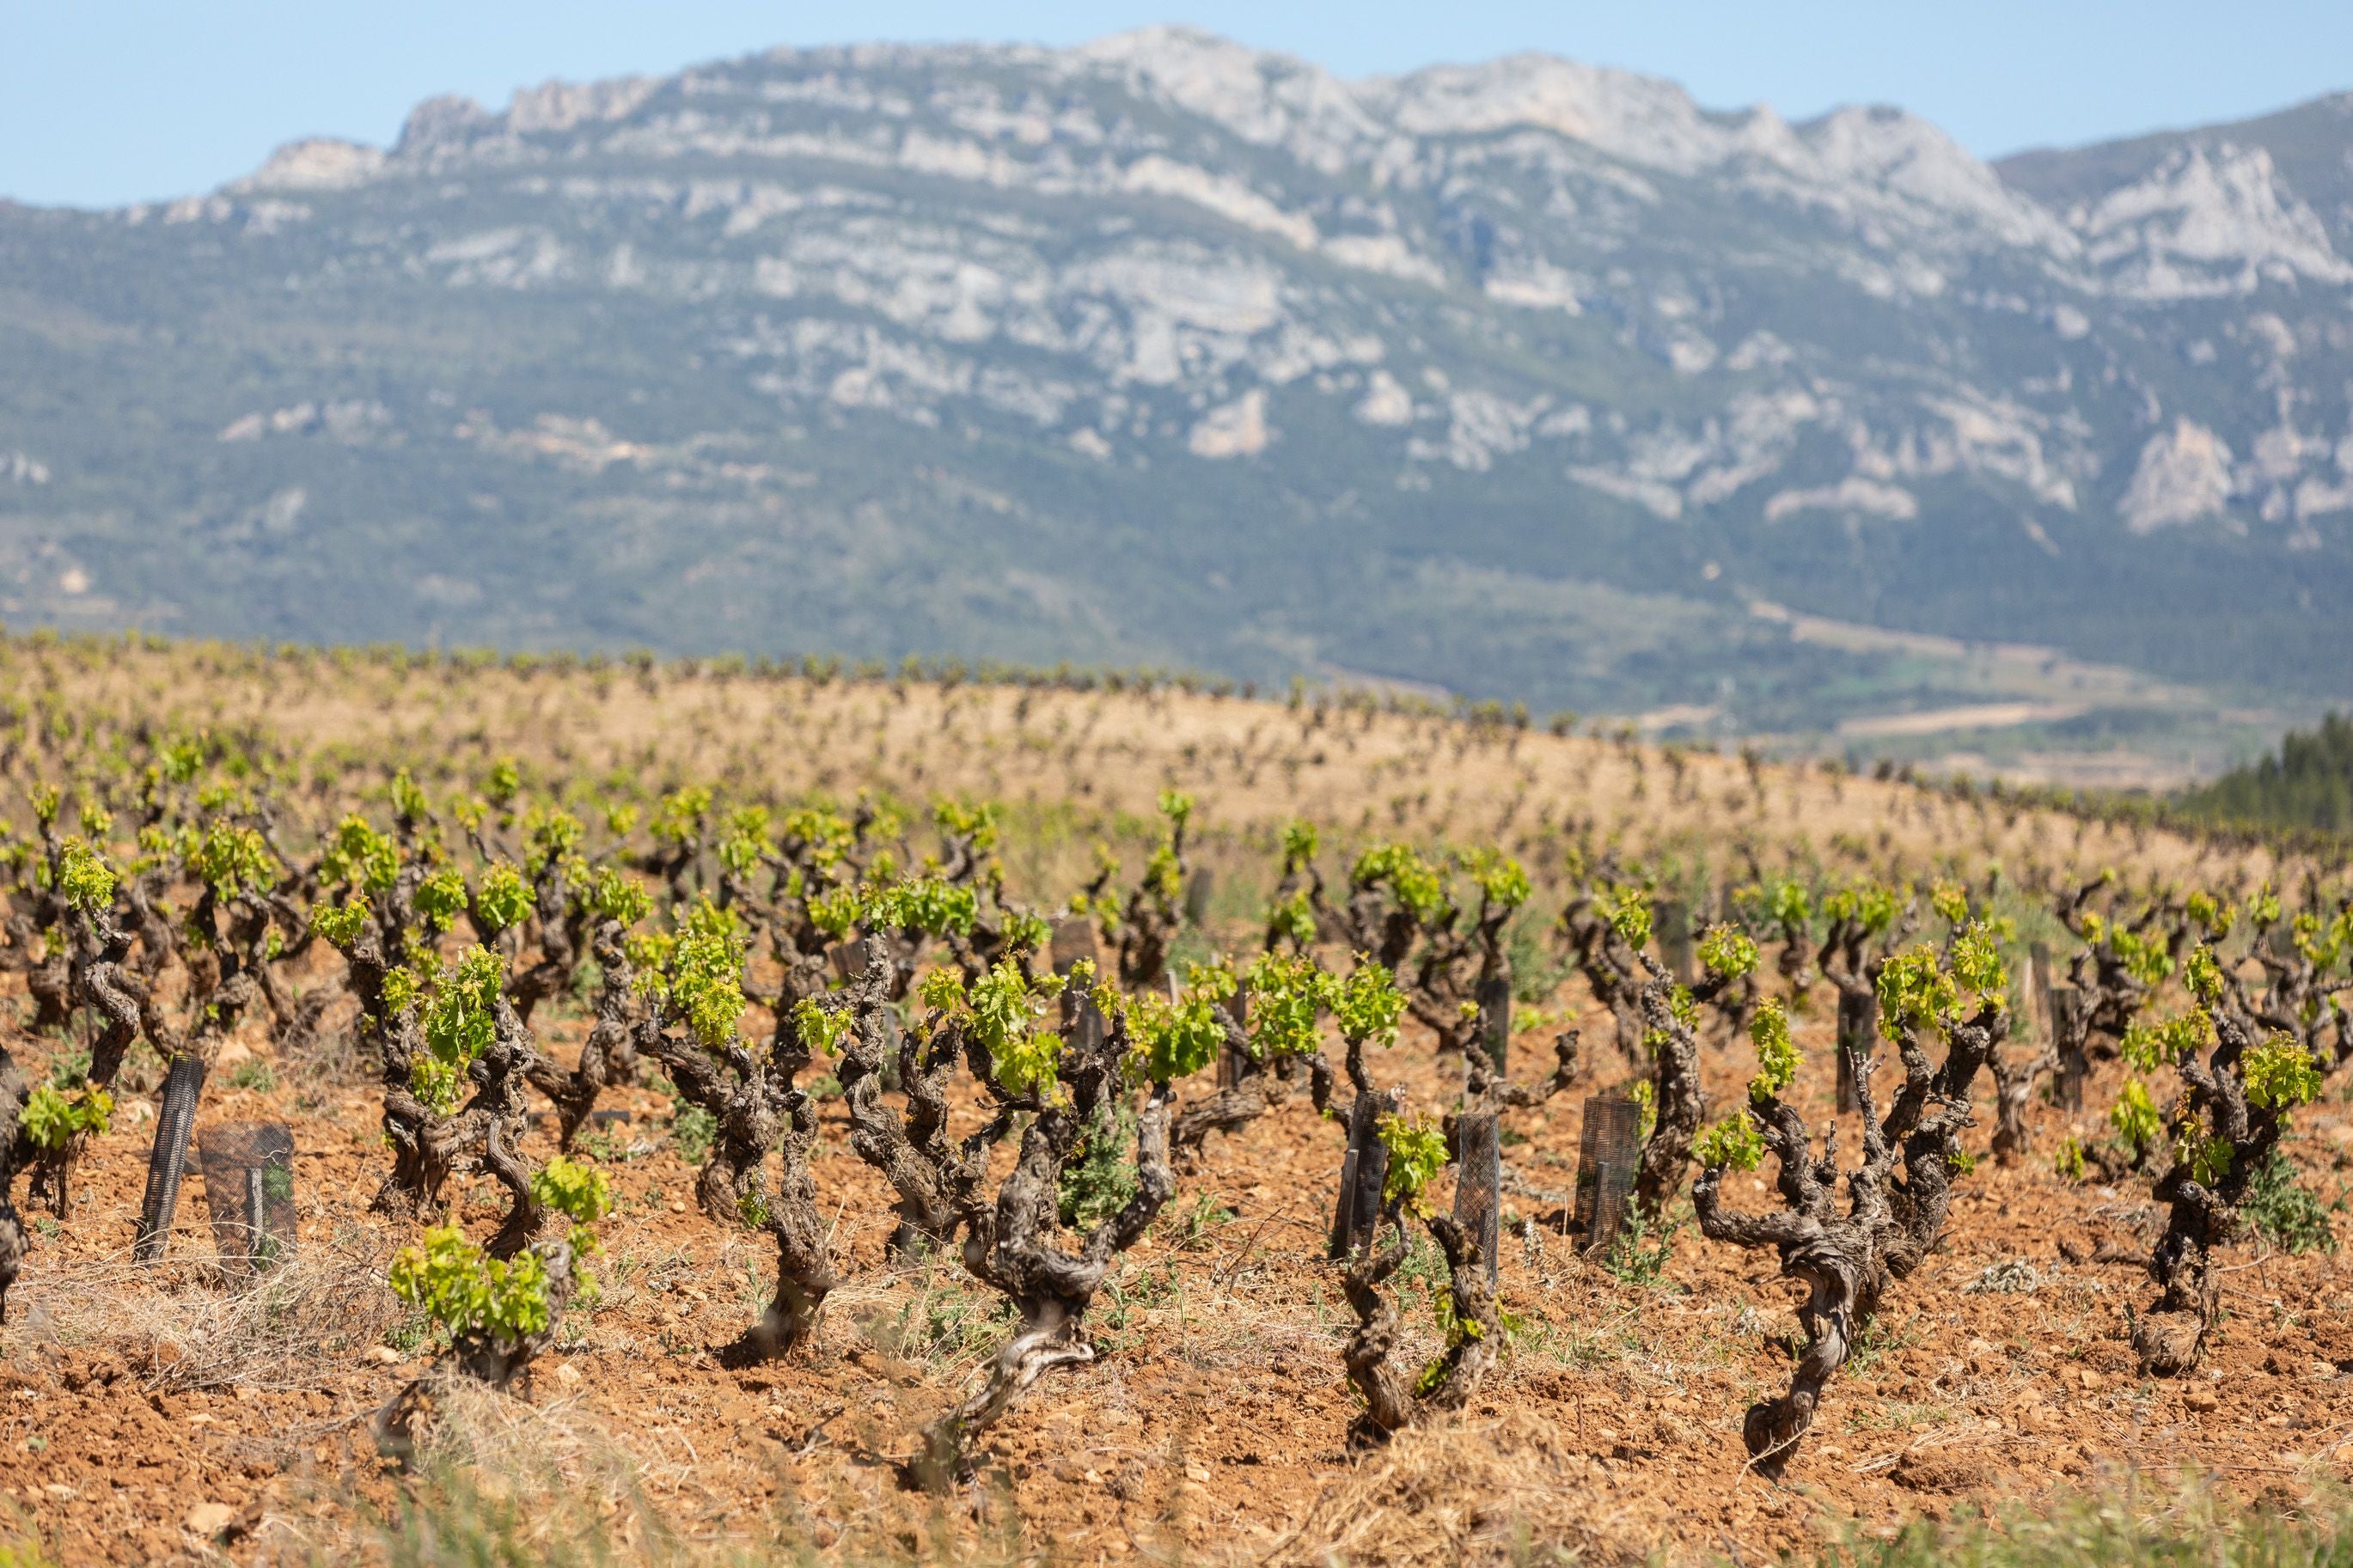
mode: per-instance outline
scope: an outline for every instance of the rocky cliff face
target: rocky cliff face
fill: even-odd
[[[2343,691],[2353,559],[2353,120],[2338,100],[2244,125],[1986,166],[1916,117],[1868,108],[1806,122],[1703,110],[1672,84],[1535,56],[1357,82],[1187,31],[1149,30],[1071,50],[964,47],[781,51],[660,78],[543,87],[493,112],[459,99],[422,104],[391,150],[305,141],[217,195],[104,215],[0,210],[0,343],[25,370],[0,388],[0,609],[276,634],[934,651],[1188,662],[1251,676],[1336,670],[1552,702],[1689,711],[1726,729],[1799,730],[1989,693],[1950,661],[1923,671],[1867,637],[1803,637],[1807,618],[1972,641],[2042,643],[2082,661],[2313,700]]]

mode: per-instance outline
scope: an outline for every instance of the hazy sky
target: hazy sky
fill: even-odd
[[[782,44],[969,38],[1068,43],[1150,22],[1182,21],[1359,76],[1535,48],[1675,79],[1712,108],[1767,101],[1793,120],[1854,101],[1894,103],[1930,117],[1981,155],[2244,116],[2353,85],[2353,0],[1641,0],[1384,4],[1370,0],[1164,0],[1145,4],[1001,0],[814,5],[696,0],[621,5],[604,0],[0,0],[0,194],[34,203],[109,205],[207,189],[254,167],[280,142],[320,133],[386,143],[418,99],[456,90],[497,107],[517,85],[652,71]]]

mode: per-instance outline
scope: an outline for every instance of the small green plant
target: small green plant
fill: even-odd
[[[1767,1151],[1760,1130],[1747,1111],[1737,1110],[1704,1131],[1694,1145],[1694,1152],[1704,1168],[1728,1168],[1746,1172],[1756,1170]]]
[[[943,966],[927,974],[920,994],[926,1005],[964,1022],[988,1054],[995,1080],[1008,1094],[1035,1094],[1047,1100],[1056,1098],[1063,1042],[1059,1035],[1039,1027],[1048,1003],[1060,994],[1063,982],[1051,976],[1036,982],[1010,959],[1000,961],[966,987],[955,971]],[[1083,962],[1074,969],[1067,983],[1083,985],[1092,981],[1092,969]]]
[[[934,1363],[960,1362],[990,1343],[1012,1318],[1012,1305],[999,1298],[947,1282],[932,1282],[927,1279],[921,1294],[889,1317],[872,1316],[860,1323],[862,1334],[886,1353]]]
[[[713,1114],[679,1097],[673,1100],[671,1137],[680,1157],[686,1163],[699,1166],[708,1159],[716,1136],[717,1121]]]
[[[1701,937],[1697,952],[1702,965],[1709,973],[1733,979],[1753,973],[1758,965],[1758,949],[1753,939],[1728,924],[1717,924],[1707,929]]]
[[[2300,1184],[2295,1165],[2284,1149],[2274,1148],[2266,1161],[2255,1169],[2242,1211],[2256,1233],[2291,1255],[2316,1251],[2334,1254],[2337,1245],[2329,1214],[2343,1204],[2325,1205]]]
[[[1388,1154],[1383,1194],[1383,1205],[1400,1205],[1410,1212],[1420,1213],[1420,1194],[1448,1161],[1444,1136],[1437,1127],[1397,1115],[1383,1116],[1377,1128]]]
[[[556,1154],[530,1181],[533,1200],[543,1208],[565,1215],[574,1222],[569,1242],[577,1253],[594,1252],[597,1246],[591,1226],[610,1212],[613,1206],[609,1178],[596,1167]]]
[[[626,1163],[643,1151],[624,1142],[605,1126],[597,1125],[580,1134],[575,1140],[575,1145],[581,1152],[602,1164],[609,1165]]]
[[[64,844],[58,890],[71,907],[89,915],[107,907],[112,900],[119,877],[101,854],[78,838],[68,838]]]
[[[216,898],[226,900],[246,893],[259,892],[274,885],[278,869],[259,830],[218,819],[206,826],[184,857],[188,874],[207,886]]]
[[[340,822],[320,862],[321,878],[330,887],[347,887],[354,893],[353,900],[364,913],[366,893],[383,894],[394,888],[400,866],[399,849],[391,838],[376,831],[361,816],[350,814]],[[320,935],[340,946],[343,942],[322,931]],[[322,902],[318,909],[326,910],[334,907]]]
[[[1890,1042],[1902,1043],[1911,1033],[1929,1031],[1959,1009],[1959,987],[1955,978],[1941,967],[1936,950],[1924,944],[1887,957],[1877,982],[1881,1032]]]
[[[1606,919],[1612,929],[1628,946],[1639,952],[1648,945],[1651,933],[1653,916],[1649,889],[1638,884],[1620,884],[1610,888],[1601,901]]]
[[[1302,887],[1285,898],[1270,904],[1266,918],[1268,931],[1271,939],[1286,941],[1302,949],[1312,948],[1318,933],[1311,890]]]
[[[1445,896],[1443,874],[1409,846],[1395,842],[1375,846],[1362,853],[1351,868],[1350,879],[1354,885],[1364,888],[1387,887],[1399,903],[1425,924],[1434,921],[1443,909]]]
[[[2137,1078],[2128,1079],[2108,1117],[2111,1124],[2133,1162],[2137,1167],[2156,1145],[2163,1133],[2163,1121],[2144,1083]]]
[[[1602,1259],[1602,1267],[1620,1284],[1646,1288],[1659,1281],[1672,1253],[1673,1239],[1681,1225],[1680,1215],[1671,1218],[1661,1227],[1645,1219],[1638,1205],[1629,1205],[1626,1222]]]
[[[2156,1024],[2135,1024],[2127,1029],[2119,1044],[2119,1052],[2128,1066],[2140,1072],[2150,1072],[2180,1060],[2184,1056],[2211,1047],[2215,1037],[2211,1016],[2202,1009],[2196,1009]]]
[[[1113,1331],[1104,1336],[1103,1342],[1106,1349],[1124,1352],[1139,1337],[1129,1331],[1140,1311],[1154,1310],[1181,1297],[1182,1288],[1175,1259],[1170,1258],[1162,1269],[1124,1268],[1117,1276],[1106,1280],[1102,1288],[1107,1305],[1102,1315],[1103,1323]]]
[[[1138,1122],[1133,1110],[1122,1100],[1107,1102],[1089,1126],[1077,1156],[1064,1167],[1057,1189],[1058,1215],[1063,1225],[1086,1232],[1124,1209],[1139,1188],[1132,1154]]]
[[[491,866],[483,875],[473,902],[474,910],[483,926],[495,932],[521,925],[531,914],[533,902],[532,889],[520,872],[511,865],[501,863]]]
[[[1406,1006],[1406,997],[1397,987],[1393,973],[1381,964],[1361,961],[1349,974],[1330,989],[1325,1000],[1345,1039],[1384,1046],[1392,1044]]]
[[[631,938],[631,958],[638,968],[638,985],[687,1028],[688,1034],[706,1049],[720,1050],[733,1039],[746,1005],[741,987],[745,938],[739,917],[706,899],[688,910],[674,935]]]
[[[228,1078],[232,1087],[264,1093],[274,1091],[278,1082],[277,1076],[270,1063],[258,1058],[249,1058],[235,1066]]]
[[[413,897],[413,905],[428,932],[437,934],[448,932],[467,906],[468,897],[462,874],[454,867],[443,867],[422,879]]]
[[[427,1228],[418,1244],[404,1249],[395,1258],[388,1279],[396,1297],[425,1313],[446,1342],[474,1332],[512,1343],[548,1328],[549,1311],[544,1265],[535,1254],[526,1252],[511,1260],[491,1258],[452,1225]]]
[[[1198,1251],[1208,1246],[1211,1230],[1232,1223],[1237,1217],[1234,1211],[1219,1203],[1211,1194],[1201,1193],[1196,1194],[1193,1205],[1178,1225],[1176,1244],[1186,1250]]]
[[[1550,997],[1568,975],[1571,966],[1546,935],[1546,928],[1523,912],[1505,927],[1504,941],[1515,1002],[1525,1005],[1540,1004]],[[1306,941],[1312,942],[1314,931],[1310,915]],[[1306,895],[1300,895],[1303,905]]]
[[[311,931],[320,939],[340,950],[348,951],[366,929],[372,913],[372,905],[364,893],[354,893],[345,904],[337,905],[323,900],[313,907],[310,920]]]
[[[845,1009],[826,1009],[811,999],[804,999],[795,1005],[792,1016],[796,1037],[800,1044],[812,1057],[831,1056],[839,1050],[843,1038],[854,1023],[853,1014]]]
[[[496,1027],[496,1010],[505,980],[505,963],[497,954],[478,946],[465,951],[455,967],[435,977],[424,1012],[422,1032],[426,1050],[417,1056],[412,1067],[412,1089],[420,1101],[442,1114],[455,1110],[468,1079],[468,1069],[494,1043]],[[393,1005],[394,987],[386,984],[387,1005]]]
[[[1219,964],[1194,966],[1183,995],[1173,1003],[1148,994],[1133,998],[1128,1005],[1129,1027],[1140,1052],[1143,1075],[1152,1082],[1172,1082],[1201,1070],[1216,1060],[1226,1037],[1221,1003],[1234,993],[1237,982],[1232,971]]]
[[[451,1224],[434,1227],[395,1257],[387,1279],[396,1297],[431,1322],[436,1342],[457,1352],[469,1371],[501,1385],[539,1349],[554,1319],[571,1300],[591,1300],[596,1288],[578,1260],[597,1248],[591,1225],[611,1210],[610,1185],[603,1172],[558,1155],[532,1177],[531,1193],[537,1205],[572,1219],[568,1249],[543,1244],[507,1258],[492,1257]],[[570,1271],[551,1280],[550,1268]]]
[[[65,1150],[79,1136],[101,1134],[107,1130],[114,1102],[107,1090],[90,1088],[69,1100],[49,1083],[36,1086],[26,1102],[19,1125],[36,1150],[51,1155]]]
[[[1262,1062],[1282,1058],[1312,1056],[1319,1045],[1318,1021],[1335,983],[1310,957],[1295,957],[1266,952],[1251,963],[1244,976],[1250,989],[1248,1047],[1254,1058]]]
[[[1876,1317],[1864,1326],[1848,1360],[1848,1368],[1858,1373],[1867,1371],[1886,1354],[1909,1349],[1920,1343],[1919,1315],[1915,1310],[1899,1326],[1892,1328]]]
[[[2066,1181],[2080,1182],[2084,1178],[2086,1166],[2084,1151],[2081,1143],[2072,1133],[2063,1138],[2054,1156],[2053,1163],[2053,1173]]]
[[[2277,1035],[2248,1049],[2242,1059],[2242,1074],[2249,1104],[2259,1108],[2284,1110],[2313,1101],[2321,1090],[2321,1076],[2308,1051],[2286,1036]]]
[[[1793,1082],[1803,1058],[1792,1040],[1782,1002],[1778,998],[1767,998],[1750,1022],[1750,1036],[1760,1067],[1747,1088],[1751,1102],[1762,1105]]]

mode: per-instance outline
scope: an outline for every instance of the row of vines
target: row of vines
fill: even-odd
[[[1989,864],[1926,875],[1639,862],[1587,832],[1536,874],[1502,849],[1281,833],[1250,925],[1207,936],[1196,801],[1166,790],[1140,864],[1105,851],[1078,886],[1014,890],[1005,867],[1006,813],[987,802],[729,798],[697,784],[537,776],[505,762],[471,779],[367,764],[307,770],[256,743],[135,729],[82,734],[26,728],[0,758],[18,814],[0,850],[10,900],[0,964],[21,974],[29,1029],[58,1045],[38,1075],[0,1049],[0,1300],[34,1257],[16,1196],[67,1220],[77,1160],[116,1129],[127,1064],[142,1046],[164,1068],[138,1256],[169,1247],[186,1142],[222,1046],[256,1030],[286,1059],[347,1035],[379,1082],[384,1161],[374,1208],[415,1228],[389,1285],[432,1321],[449,1366],[503,1386],[544,1352],[594,1279],[610,1183],[580,1138],[614,1087],[657,1076],[712,1128],[693,1197],[710,1225],[755,1233],[774,1247],[774,1298],[727,1353],[750,1361],[795,1355],[820,1329],[839,1264],[811,1158],[823,1133],[818,1079],[846,1111],[849,1149],[888,1184],[890,1212],[850,1215],[902,1257],[945,1255],[1011,1306],[1011,1331],[966,1396],[915,1437],[910,1471],[935,1486],[969,1471],[1006,1410],[1053,1372],[1092,1360],[1089,1309],[1216,1138],[1244,1139],[1268,1112],[1303,1097],[1378,1178],[1361,1224],[1335,1226],[1336,1278],[1356,1320],[1343,1353],[1362,1444],[1471,1401],[1507,1340],[1488,1233],[1433,1198],[1466,1180],[1482,1118],[1556,1115],[1578,1082],[1630,1096],[1641,1113],[1629,1200],[1638,1232],[1686,1201],[1708,1242],[1768,1252],[1803,1289],[1801,1352],[1786,1391],[1746,1413],[1746,1447],[1768,1473],[1785,1466],[1869,1323],[1921,1268],[1978,1157],[2045,1161],[2066,1178],[2143,1183],[2168,1216],[2134,1347],[2160,1375],[2194,1366],[2219,1312],[2214,1253],[2240,1235],[2251,1186],[2274,1166],[2289,1120],[2353,1055],[2344,1006],[2353,912],[2318,885],[2188,888],[2107,874],[2065,885],[2021,885]],[[1444,1258],[1439,1356],[1405,1360],[1395,1280],[1418,1232]],[[2031,1108],[2120,1061],[2108,1135],[2036,1149]],[[1835,1006],[1840,1105],[1801,1103],[1799,1038],[1825,988]],[[1443,1059],[1461,1093],[1416,1111],[1388,1066],[1408,1039]],[[452,1179],[480,1175],[504,1192],[504,1213],[479,1236],[448,1218]],[[1745,1095],[1711,1104],[1702,1061],[1726,1051],[1755,1058]],[[533,1022],[572,1005],[593,1020],[574,1059],[559,1059]],[[1736,1205],[1726,1179],[1771,1160],[1766,1207]],[[1073,1182],[1111,1163],[1114,1202],[1071,1205]],[[1536,1077],[1506,1051],[1514,1036],[1550,1034]],[[1606,1017],[1597,1047],[1570,1020]]]

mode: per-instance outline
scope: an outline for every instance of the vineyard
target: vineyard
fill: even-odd
[[[1193,1559],[1257,1563],[1763,1561],[1952,1519],[1997,1498],[2294,1511],[2348,1479],[2353,1315],[2332,1228],[2353,1157],[2353,881],[2321,843],[2190,831],[2137,810],[1644,743],[1611,726],[1356,693],[1259,694],[1171,676],[315,651],[42,636],[0,641],[0,1561],[577,1561]]]

